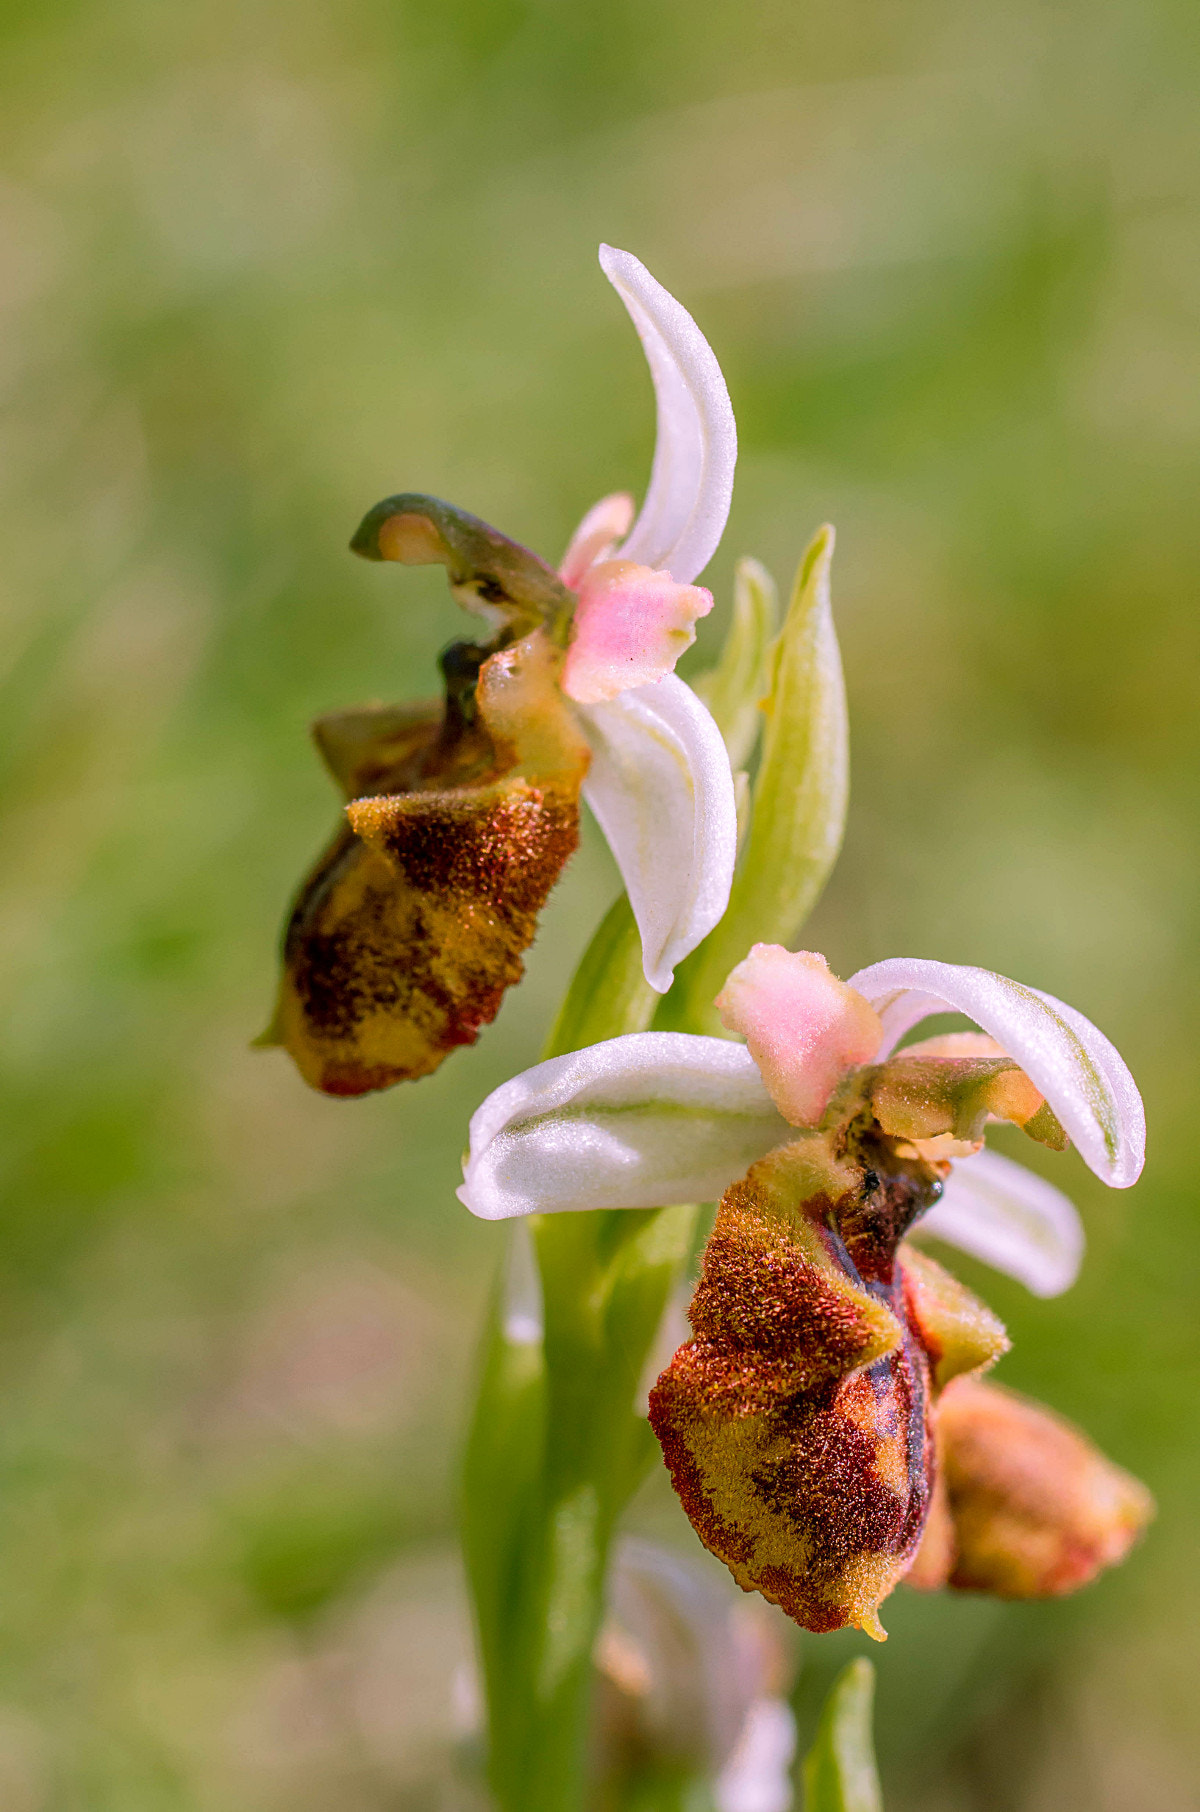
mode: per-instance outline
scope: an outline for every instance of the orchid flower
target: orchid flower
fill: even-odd
[[[639,1775],[665,1767],[683,1777],[710,1781],[715,1812],[786,1812],[792,1801],[790,1769],[796,1742],[795,1723],[785,1696],[795,1664],[784,1631],[761,1603],[746,1602],[694,1560],[642,1539],[625,1537],[617,1550],[610,1583],[608,1612],[596,1649],[596,1698],[593,1741],[599,1773],[614,1798],[634,1799]]]
[[[453,645],[443,657],[445,706],[372,707],[326,717],[314,729],[319,749],[347,798],[346,822],[302,887],[285,935],[282,987],[274,1025],[261,1042],[285,1044],[311,1085],[333,1094],[358,1094],[429,1073],[494,1018],[506,988],[519,979],[546,897],[577,843],[581,790],[614,852],[641,935],[646,979],[660,994],[670,987],[675,967],[713,928],[727,904],[736,852],[735,789],[726,748],[712,715],[673,670],[713,598],[693,582],[716,550],[729,512],[737,431],[716,357],[689,315],[630,254],[602,246],[600,262],[634,322],[649,363],[657,397],[657,441],[649,487],[639,516],[625,494],[603,499],[583,520],[558,571],[478,518],[416,492],[389,497],[368,513],[350,545],[367,559],[445,565],[455,599],[487,620],[489,640]]]
[[[598,1208],[647,1207],[722,1196],[690,1315],[693,1332],[650,1392],[650,1416],[678,1492],[699,1535],[747,1588],[757,1588],[810,1630],[854,1624],[881,1638],[877,1606],[915,1560],[936,1474],[931,1404],[953,1377],[987,1368],[1008,1348],[1006,1333],[989,1309],[906,1238],[918,1223],[1049,1296],[1073,1281],[1083,1241],[1076,1212],[1064,1196],[1017,1165],[982,1150],[987,1123],[1004,1119],[1055,1150],[1074,1141],[1088,1166],[1110,1186],[1129,1187],[1143,1168],[1145,1127],[1138,1089],[1114,1047],[1084,1016],[1050,996],[981,969],[902,958],[874,965],[842,984],[819,956],[760,944],[733,970],[716,1002],[725,1026],[746,1044],[680,1033],[634,1034],[548,1061],[503,1085],[474,1114],[461,1200],[482,1218]],[[896,1049],[900,1039],[926,1016],[961,1012],[981,1029]]]

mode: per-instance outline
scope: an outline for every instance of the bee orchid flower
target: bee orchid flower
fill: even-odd
[[[546,898],[578,841],[579,795],[586,798],[614,852],[641,935],[646,979],[660,993],[670,987],[674,968],[713,928],[727,904],[736,851],[734,782],[722,737],[709,711],[673,670],[713,598],[694,583],[718,545],[727,518],[736,457],[736,431],[728,393],[714,355],[691,317],[629,253],[602,246],[601,264],[634,321],[650,366],[657,399],[657,440],[649,488],[636,522],[630,496],[607,497],[587,514],[558,569],[465,511],[420,493],[390,496],[368,513],[350,545],[367,559],[445,566],[454,597],[488,625],[484,640],[453,645],[443,657],[445,699],[435,706],[367,707],[324,718],[315,727],[316,742],[348,802],[338,835],[302,885],[285,934],[282,983],[275,1020],[262,1042],[285,1044],[308,1082],[329,1094],[355,1095],[429,1073],[495,1016],[506,988],[518,980]]]
[[[596,1696],[593,1743],[598,1772],[608,1790],[603,1803],[641,1803],[640,1793],[665,1779],[680,1787],[710,1781],[713,1812],[786,1812],[792,1803],[790,1767],[795,1748],[795,1723],[785,1696],[795,1667],[786,1631],[761,1602],[741,1600],[697,1561],[641,1539],[624,1537],[616,1553],[607,1614],[596,1649]]]
[[[1009,1346],[1004,1329],[989,1309],[912,1241],[913,1232],[932,1232],[1050,1296],[1070,1284],[1083,1248],[1078,1215],[1065,1196],[1015,1163],[983,1149],[987,1125],[1004,1120],[1056,1151],[1074,1142],[1089,1168],[1114,1188],[1132,1185],[1143,1167],[1145,1130],[1140,1096],[1124,1062],[1101,1032],[1064,1002],[982,969],[902,958],[874,965],[842,984],[820,956],[759,944],[732,972],[716,1002],[725,1027],[746,1043],[679,1033],[634,1034],[545,1062],[499,1088],[475,1113],[460,1199],[483,1218],[598,1208],[640,1208],[721,1197],[690,1314],[692,1333],[650,1391],[649,1414],[677,1491],[699,1535],[746,1589],[757,1589],[812,1631],[855,1625],[881,1638],[878,1605],[916,1560],[938,1473],[934,1406],[953,1379],[987,1370]],[[923,1018],[959,1012],[980,1028],[896,1048]],[[1071,1582],[1077,1585],[1124,1549],[1115,1536]],[[970,1582],[947,1563],[938,1580]],[[1124,1547],[1141,1522],[1126,1515]],[[1041,1443],[1048,1467],[1063,1449]]]

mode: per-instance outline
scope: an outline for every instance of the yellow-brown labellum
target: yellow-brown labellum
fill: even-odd
[[[757,1589],[810,1631],[854,1625],[882,1639],[877,1607],[912,1562],[925,1522],[935,1468],[928,1403],[935,1383],[959,1370],[991,1363],[1007,1342],[994,1316],[929,1260],[896,1249],[907,1228],[940,1194],[941,1172],[916,1158],[898,1159],[890,1142],[861,1124],[856,1135],[820,1132],[800,1138],[755,1165],[722,1199],[690,1314],[693,1332],[651,1392],[650,1417],[678,1494],[697,1532],[746,1589]]]
[[[558,654],[540,630],[484,659],[466,712],[453,692],[444,708],[371,708],[323,720],[315,727],[317,744],[348,798],[347,821],[303,884],[286,930],[279,1002],[269,1040],[286,1046],[307,1082],[328,1094],[357,1095],[433,1072],[454,1047],[472,1042],[523,972],[522,954],[535,937],[539,912],[578,840],[579,793],[589,754],[556,685]]]

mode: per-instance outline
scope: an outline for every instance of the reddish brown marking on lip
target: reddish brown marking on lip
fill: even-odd
[[[289,928],[286,949],[287,1004],[295,1006],[290,1047],[307,1079],[325,1092],[357,1095],[432,1071],[454,1047],[471,1043],[499,1009],[505,990],[523,975],[521,955],[535,937],[539,910],[578,840],[577,803],[515,781],[502,782],[478,795],[426,792],[357,802],[353,821],[370,836],[345,835],[330,861],[306,891]]]
[[[693,1335],[676,1353],[650,1395],[650,1419],[678,1494],[697,1533],[745,1589],[760,1591],[810,1631],[828,1631],[851,1624],[882,1637],[877,1608],[902,1576],[924,1590],[949,1585],[1012,1597],[1044,1597],[1072,1591],[1124,1555],[1153,1511],[1147,1492],[1061,1419],[980,1379],[1009,1346],[1005,1330],[989,1308],[905,1236],[937,1197],[948,1166],[918,1141],[974,1137],[978,1119],[1007,1105],[1040,1138],[1034,1090],[1007,1059],[955,1049],[861,1067],[845,1076],[819,1130],[800,1134],[757,1164],[722,1199],[690,1313]]]
[[[515,925],[540,911],[552,883],[578,843],[578,810],[573,800],[566,801],[545,790],[512,781],[493,798],[489,792],[477,799],[441,793],[422,794],[410,799],[386,797],[358,800],[348,809],[352,827],[365,842],[377,844],[402,873],[415,892],[456,898],[483,905]]]

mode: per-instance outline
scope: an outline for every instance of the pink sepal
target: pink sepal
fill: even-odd
[[[872,1060],[880,1042],[880,1019],[864,998],[833,975],[822,955],[806,952],[790,952],[778,945],[757,944],[731,973],[715,1003],[726,1028],[744,1037],[777,1109],[794,1126],[814,1126],[820,1121],[839,1082],[849,1070]]]
[[[574,638],[566,655],[562,683],[565,694],[580,704],[595,704],[660,679],[672,672],[681,654],[695,639],[694,622],[712,609],[713,597],[705,588],[677,583],[669,573],[621,560],[609,560],[592,567],[579,583]]]
[[[559,569],[559,575],[565,585],[574,590],[578,589],[585,575],[592,566],[607,558],[628,534],[634,517],[635,505],[633,498],[628,492],[609,494],[589,510],[573,534]]]

